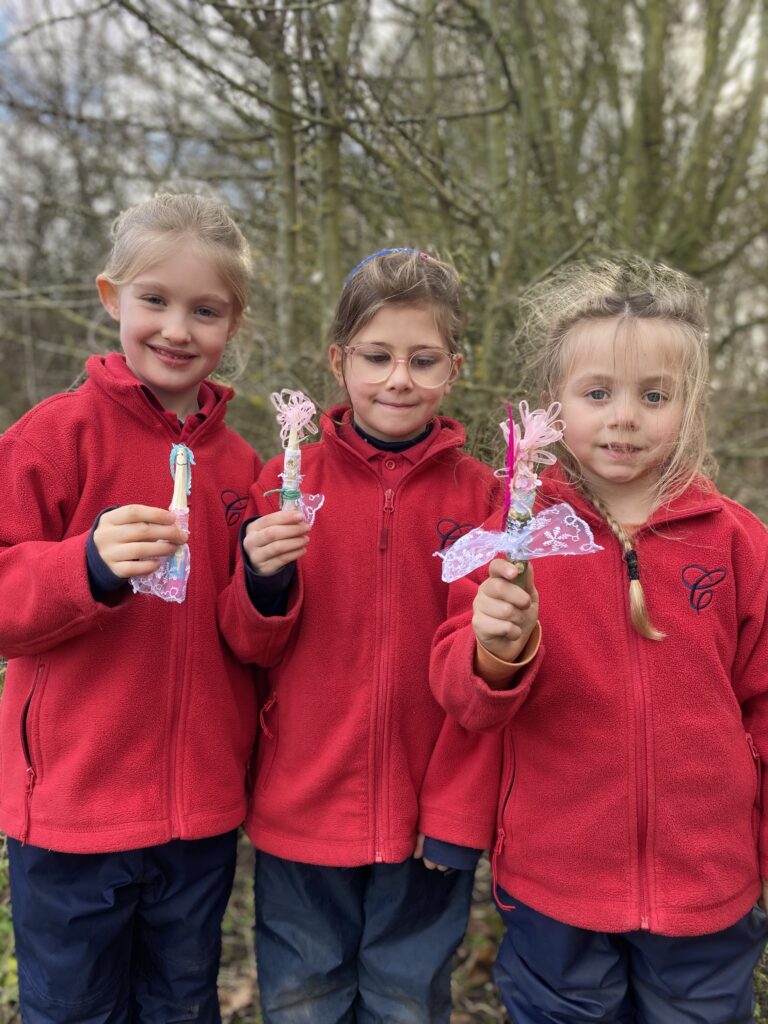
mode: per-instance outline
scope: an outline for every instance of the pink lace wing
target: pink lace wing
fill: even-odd
[[[529,559],[554,555],[576,555],[589,554],[602,550],[601,546],[596,544],[591,530],[588,524],[576,514],[572,507],[565,502],[543,510],[537,514],[532,521],[521,529],[520,534],[525,536],[524,551],[511,557]]]
[[[446,550],[433,553],[443,560],[441,576],[444,582],[452,582],[467,575],[488,562],[497,554],[504,550],[504,545],[509,543],[509,535],[503,532],[485,531],[479,526],[462,537]]]
[[[502,554],[511,560],[527,560],[555,555],[583,555],[603,550],[595,541],[589,525],[577,515],[570,505],[562,503],[539,512],[530,522],[508,532],[490,531],[477,528],[459,539],[449,550],[434,553],[443,559],[442,578],[444,582],[452,582],[465,576],[489,561],[497,554]]]

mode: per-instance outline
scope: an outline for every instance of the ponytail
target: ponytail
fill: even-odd
[[[633,626],[637,633],[649,639],[657,641],[664,639],[666,634],[657,629],[650,621],[643,589],[640,579],[637,551],[633,548],[631,539],[621,524],[614,518],[600,499],[588,492],[582,480],[579,485],[582,492],[601,514],[610,528],[621,544],[624,551],[624,559],[626,563],[629,582],[630,613]]]

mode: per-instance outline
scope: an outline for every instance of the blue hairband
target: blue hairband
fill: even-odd
[[[431,259],[431,255],[414,248],[400,247],[398,248],[387,248],[379,250],[367,256],[356,265],[347,276],[344,283],[344,287],[349,282],[362,267],[372,260],[378,257],[390,254],[401,253],[407,253],[411,254],[418,253],[423,259]]]

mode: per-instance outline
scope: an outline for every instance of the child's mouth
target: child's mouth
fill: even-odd
[[[628,444],[610,443],[602,446],[608,451],[618,454],[631,454],[641,451],[639,447]]]
[[[195,357],[192,353],[155,346],[151,346],[152,351],[162,360],[171,364],[180,365],[190,361]]]

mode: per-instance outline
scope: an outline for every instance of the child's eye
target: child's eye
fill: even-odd
[[[586,397],[594,401],[604,401],[608,396],[608,391],[604,388],[593,388],[586,393]]]
[[[199,307],[196,311],[197,315],[201,316],[204,318],[215,318],[219,315],[217,311],[208,307]]]
[[[383,366],[388,364],[391,360],[390,354],[384,351],[374,350],[367,350],[359,349],[360,354],[366,362],[372,365]]]
[[[143,302],[145,302],[150,305],[161,305],[165,302],[160,296],[156,295],[149,294],[141,297]]]
[[[427,351],[413,354],[410,359],[410,365],[415,369],[430,369],[436,365],[440,357]]]
[[[651,390],[647,392],[643,396],[645,402],[649,404],[661,404],[667,400],[667,396],[663,392],[656,390]]]

